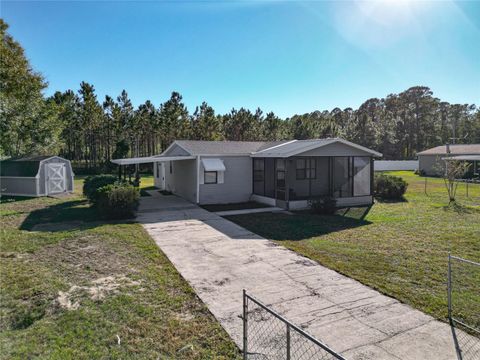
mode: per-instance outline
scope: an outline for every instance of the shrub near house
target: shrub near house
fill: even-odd
[[[97,175],[86,178],[83,187],[83,193],[98,210],[103,217],[113,219],[121,219],[133,217],[135,212],[138,207],[140,194],[138,188],[130,184],[118,182],[116,177],[112,175]]]
[[[402,199],[407,189],[408,183],[401,178],[396,176],[382,174],[376,174],[374,181],[374,195],[379,198],[386,199]]]
[[[114,219],[121,219],[133,217],[137,208],[138,208],[140,195],[138,188],[128,184],[116,183],[114,184],[106,185],[98,190],[97,200],[96,205],[100,213],[107,218]]]
[[[83,195],[88,198],[89,201],[93,204],[97,203],[96,202],[98,191],[101,188],[107,185],[113,184],[118,181],[116,176],[110,175],[96,175],[87,177],[84,181],[83,188]]]

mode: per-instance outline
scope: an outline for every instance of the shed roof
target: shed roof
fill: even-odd
[[[50,155],[48,156],[34,156],[19,158],[12,158],[0,161],[0,176],[27,177],[35,177],[38,172],[40,161],[48,159],[55,156]]]
[[[480,154],[480,144],[450,144],[449,146],[450,150],[450,154],[459,155],[475,155]],[[442,145],[440,146],[434,147],[418,153],[417,155],[447,155],[447,145]]]
[[[244,141],[205,141],[183,140],[178,140],[173,142],[182,148],[192,155],[249,155],[252,153],[287,142],[289,141],[268,141],[264,142]]]

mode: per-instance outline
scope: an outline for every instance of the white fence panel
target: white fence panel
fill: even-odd
[[[418,160],[379,160],[374,162],[374,171],[387,171],[408,170],[417,170],[419,166]]]

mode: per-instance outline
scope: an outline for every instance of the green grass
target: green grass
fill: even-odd
[[[458,186],[457,206],[448,206],[448,196],[442,179],[427,178],[427,193],[424,192],[425,179],[410,172],[391,172],[405,179],[410,184],[403,202],[377,202],[363,219],[366,208],[352,209],[342,216],[343,212],[335,216],[323,216],[306,213],[292,215],[265,213],[250,215],[231,216],[229,219],[265,237],[272,239],[293,250],[412,306],[443,320],[447,319],[447,261],[448,253],[480,262],[480,185],[470,185],[467,198],[465,184]],[[453,309],[464,319],[480,329],[480,269],[475,270],[468,268],[468,284],[458,299]]]
[[[75,179],[76,195],[63,199],[41,198],[3,198],[0,207],[1,230],[0,255],[0,358],[17,359],[35,358],[74,359],[113,358],[187,359],[236,358],[239,354],[234,344],[197,296],[140,225],[132,222],[98,222],[99,218],[80,195],[83,179]],[[141,186],[150,186],[147,180]]]

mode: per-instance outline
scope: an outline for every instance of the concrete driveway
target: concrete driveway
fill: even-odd
[[[151,192],[154,196],[142,198],[137,220],[142,224],[158,245],[238,345],[242,349],[242,322],[239,316],[242,311],[242,288],[267,304],[348,359],[392,359],[451,360],[457,358],[451,330],[449,326],[353,280],[273,243],[233,223],[175,196],[163,196],[156,192]]]

